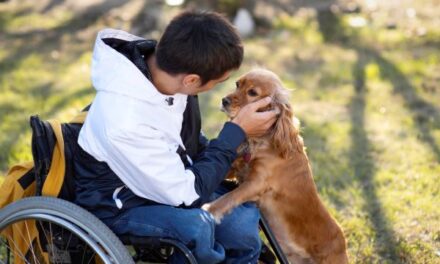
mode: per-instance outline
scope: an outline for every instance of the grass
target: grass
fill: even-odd
[[[293,90],[291,99],[296,115],[302,122],[302,130],[319,192],[327,207],[340,223],[347,237],[351,263],[440,263],[440,184],[440,55],[438,19],[432,15],[432,10],[440,11],[433,1],[422,1],[412,6],[418,15],[416,19],[395,18],[396,29],[386,28],[392,13],[381,5],[377,11],[352,14],[339,14],[324,21],[317,19],[322,14],[310,11],[300,12],[296,16],[278,15],[273,22],[274,27],[269,33],[245,40],[245,62],[235,77],[257,65],[267,67],[280,75],[286,86]],[[137,26],[114,16],[116,10],[130,7],[110,4],[72,11],[61,4],[43,14],[34,11],[41,7],[13,2],[0,5],[0,163],[0,171],[5,172],[9,166],[17,162],[30,159],[28,116],[39,113],[43,118],[57,118],[66,121],[92,100],[94,92],[89,81],[91,51],[96,31],[104,26],[119,27],[129,30]],[[228,82],[201,96],[205,133],[214,138],[226,118],[218,109],[222,97],[233,89],[234,77]],[[350,26],[351,21],[360,17],[368,22],[363,28]],[[176,12],[163,7],[163,12]],[[409,7],[402,4],[403,13]],[[157,37],[158,32],[149,32]],[[41,21],[29,23],[24,21]]]

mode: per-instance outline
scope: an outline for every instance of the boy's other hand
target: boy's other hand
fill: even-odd
[[[256,137],[264,135],[272,126],[276,120],[279,110],[272,110],[261,112],[257,112],[257,110],[266,106],[271,102],[271,97],[267,97],[254,102],[249,104],[245,106],[240,110],[235,118],[233,118],[232,122],[238,125],[243,129],[247,136],[252,137]]]

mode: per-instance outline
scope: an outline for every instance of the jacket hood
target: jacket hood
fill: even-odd
[[[103,148],[94,143],[98,137],[107,137],[109,133],[116,133],[123,125],[125,131],[134,131],[140,126],[149,126],[166,134],[169,139],[179,145],[183,146],[180,134],[183,119],[183,115],[187,102],[187,95],[180,94],[170,95],[165,95],[159,92],[146,76],[129,59],[107,44],[102,40],[109,38],[130,41],[140,40],[144,39],[120,30],[110,29],[104,29],[98,33],[94,49],[92,61],[92,83],[97,92],[81,132],[80,140],[81,146],[96,158],[100,158]]]
[[[138,68],[127,58],[122,54],[105,43],[102,39],[111,38],[128,41],[145,40],[145,39],[131,34],[121,30],[111,29],[104,29],[98,33],[94,48],[92,60],[92,81],[94,88],[99,91],[114,93],[134,98],[154,104],[162,104],[167,101],[170,97],[174,97],[173,101],[177,104],[186,102],[186,95],[178,94],[171,96],[160,93]]]

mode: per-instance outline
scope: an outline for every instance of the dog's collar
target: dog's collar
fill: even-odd
[[[249,163],[251,159],[251,155],[249,141],[247,140],[241,144],[238,150],[238,155],[247,163]]]
[[[246,152],[248,151],[244,152],[242,156],[245,162],[248,163],[250,162],[252,157],[250,152]]]

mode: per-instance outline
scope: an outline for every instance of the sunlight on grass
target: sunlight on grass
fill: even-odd
[[[3,19],[0,19],[1,29],[8,33],[22,33],[40,30],[48,30],[60,25],[70,20],[74,16],[74,12],[66,8],[50,10],[50,12],[43,14],[36,12],[26,12],[35,8],[35,4],[28,3],[21,3],[11,2],[9,8],[6,6],[0,6],[0,13]]]
[[[26,16],[21,16],[13,18],[15,19],[10,20],[6,27],[6,31],[11,32],[24,32],[32,30],[47,30],[55,27],[67,21],[73,17],[73,13],[60,12],[55,12],[55,14],[51,16],[42,16],[39,14],[30,14]]]

